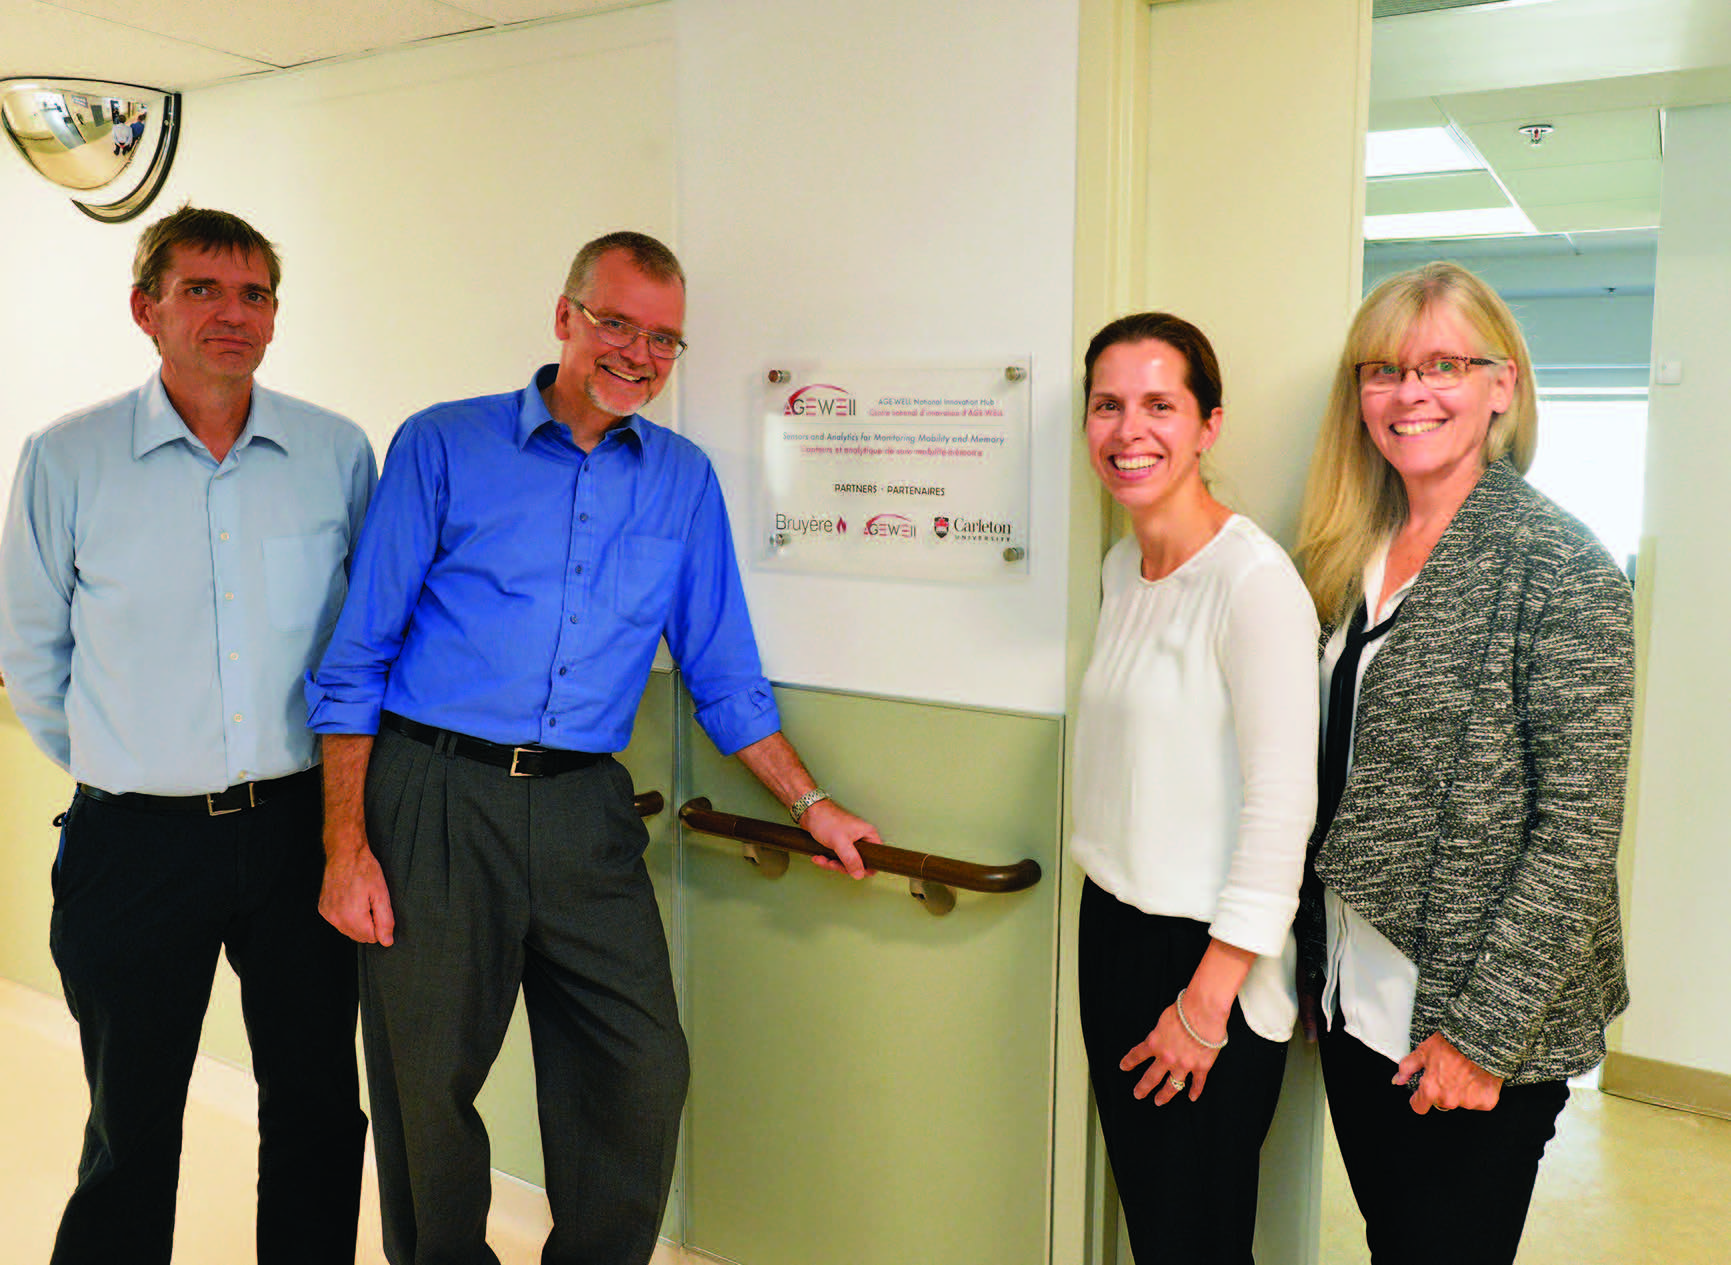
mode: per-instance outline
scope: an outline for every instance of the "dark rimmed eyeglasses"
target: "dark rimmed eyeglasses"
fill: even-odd
[[[594,328],[598,337],[605,343],[618,349],[632,345],[639,336],[646,340],[650,354],[658,359],[676,360],[689,345],[677,336],[664,332],[645,329],[614,317],[598,317],[578,301],[567,295],[567,299]]]
[[[1416,365],[1407,365],[1386,361],[1369,361],[1357,363],[1354,367],[1359,389],[1366,391],[1388,391],[1399,387],[1409,372],[1416,373],[1421,383],[1434,390],[1449,390],[1460,386],[1465,381],[1472,367],[1499,364],[1499,359],[1446,354],[1433,356]]]

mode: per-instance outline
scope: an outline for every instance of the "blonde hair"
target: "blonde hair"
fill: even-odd
[[[1347,334],[1311,462],[1300,520],[1298,546],[1306,582],[1320,617],[1327,623],[1344,620],[1360,596],[1363,566],[1374,550],[1406,521],[1408,508],[1403,482],[1375,446],[1362,419],[1356,365],[1370,360],[1395,360],[1413,328],[1432,310],[1443,309],[1465,322],[1482,346],[1458,350],[1512,362],[1517,373],[1508,410],[1492,416],[1482,455],[1486,467],[1507,455],[1523,475],[1531,464],[1537,441],[1537,414],[1531,360],[1518,324],[1503,300],[1473,273],[1453,263],[1435,262],[1385,279],[1364,300]]]

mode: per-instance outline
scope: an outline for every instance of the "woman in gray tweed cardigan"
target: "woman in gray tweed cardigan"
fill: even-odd
[[[1323,655],[1324,747],[1306,898],[1300,911],[1301,989],[1318,1019],[1331,1116],[1376,1262],[1512,1262],[1541,1158],[1568,1093],[1566,1081],[1604,1057],[1604,1026],[1627,1005],[1615,872],[1630,728],[1633,674],[1632,599],[1627,581],[1589,531],[1522,480],[1537,438],[1531,362],[1507,306],[1475,276],[1453,265],[1435,264],[1384,281],[1365,301],[1349,333],[1307,489],[1300,548],[1326,635]]]

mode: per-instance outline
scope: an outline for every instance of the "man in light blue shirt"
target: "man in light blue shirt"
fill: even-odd
[[[856,841],[877,841],[876,830],[819,791],[785,736],[756,651],[719,484],[707,458],[689,441],[636,415],[661,389],[683,347],[684,272],[661,242],[629,231],[598,238],[578,252],[553,315],[562,357],[517,391],[436,406],[409,419],[395,437],[355,561],[350,598],[307,694],[312,728],[325,735],[327,871],[320,906],[334,925],[362,944],[362,1012],[387,1257],[395,1265],[497,1263],[485,1241],[489,1143],[474,1106],[521,989],[530,1023],[552,1227],[542,1265],[644,1265],[653,1251],[672,1172],[688,1068],[659,913],[642,858],[648,835],[633,810],[631,778],[610,754],[625,747],[659,639],[680,663],[702,726],[721,752],[736,755],[837,858],[826,864],[863,876]]]
[[[135,259],[131,314],[161,355],[161,370],[137,390],[62,419],[26,442],[0,542],[0,669],[18,715],[42,751],[77,780],[55,867],[51,946],[80,1035],[93,1103],[76,1187],[59,1225],[54,1264],[168,1263],[172,1245],[183,1109],[219,951],[237,971],[260,1096],[258,1259],[262,1265],[353,1264],[366,1119],[359,1108],[354,1046],[354,949],[317,914],[322,862],[318,746],[306,727],[299,681],[323,649],[346,592],[345,568],[376,478],[365,434],[342,417],[256,385],[252,377],[274,332],[280,265],[274,246],[240,218],[187,206],[144,230]]]

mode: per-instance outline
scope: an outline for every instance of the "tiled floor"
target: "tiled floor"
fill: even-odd
[[[1574,1093],[1547,1154],[1518,1265],[1723,1265],[1731,1260],[1731,1123],[1639,1104],[1585,1090]],[[0,1259],[27,1265],[46,1260],[78,1154],[80,1129],[87,1101],[79,1066],[75,1030],[58,1001],[0,981],[0,1178]],[[255,1141],[250,1076],[203,1060],[189,1107],[175,1256],[176,1265],[243,1265],[251,1259]],[[490,1240],[504,1265],[535,1265],[546,1226],[544,1206],[534,1191],[497,1191]],[[1360,1265],[1368,1260],[1359,1222],[1331,1139],[1324,1198],[1323,1265]],[[369,1169],[358,1265],[381,1265],[375,1194]],[[679,1265],[678,1254],[664,1248],[654,1265]]]
[[[1557,1136],[1547,1148],[1516,1265],[1724,1265],[1731,1260],[1731,1122],[1619,1099],[1590,1088],[1575,1088],[1559,1121]],[[1322,1256],[1324,1265],[1368,1265],[1362,1227],[1331,1132],[1327,1135]],[[1468,1210],[1439,1209],[1439,1215],[1458,1215]]]

